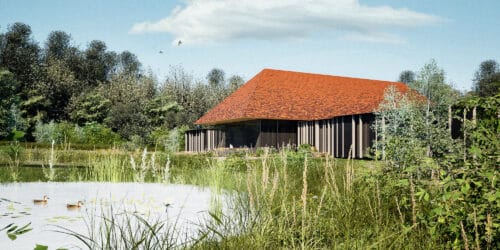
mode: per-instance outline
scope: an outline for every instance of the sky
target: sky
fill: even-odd
[[[500,63],[500,15],[500,1],[494,0],[280,0],[105,0],[43,0],[0,0],[0,32],[5,32],[10,24],[20,21],[31,26],[34,38],[42,47],[50,31],[61,30],[71,34],[73,44],[84,50],[91,40],[103,40],[110,50],[119,52],[127,50],[137,55],[146,70],[152,70],[160,80],[166,76],[171,68],[180,66],[197,79],[203,79],[212,68],[224,69],[226,76],[239,75],[248,80],[265,68],[394,81],[402,70],[418,71],[433,58],[446,73],[447,82],[462,91],[471,90],[473,75],[483,60],[493,59]]]

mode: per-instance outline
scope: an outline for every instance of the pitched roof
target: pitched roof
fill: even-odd
[[[383,99],[385,89],[392,84],[401,92],[405,92],[409,89],[404,83],[355,78],[296,72],[270,69],[264,69],[249,81],[196,121],[196,124],[212,125],[239,121],[259,119],[288,120],[317,120],[326,119],[338,116],[357,114],[372,113]]]

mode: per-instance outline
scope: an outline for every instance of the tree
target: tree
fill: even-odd
[[[109,78],[115,69],[116,63],[116,53],[107,51],[106,43],[96,40],[90,42],[88,47],[84,53],[84,74],[86,82],[88,86],[93,87],[97,86],[101,82],[106,82]]]
[[[409,84],[414,82],[416,77],[414,72],[410,70],[405,70],[401,72],[398,79],[398,82],[402,82],[406,84]]]
[[[53,60],[57,59],[58,60],[62,60],[66,58],[69,51],[71,47],[70,44],[71,40],[71,36],[63,31],[52,31],[49,35],[45,44],[45,48],[44,52],[45,56],[45,61]]]
[[[228,81],[229,82],[228,91],[228,95],[234,92],[235,91],[245,83],[244,79],[240,76],[236,75],[234,75],[230,77]]]
[[[31,86],[32,83],[36,81],[37,76],[33,67],[39,63],[39,57],[40,49],[37,43],[33,41],[31,27],[22,23],[15,23],[10,25],[7,32],[2,37],[2,47],[0,57],[0,67],[2,67],[13,73],[19,84],[19,89],[21,92],[21,99],[26,99],[27,91]]]
[[[419,71],[415,80],[408,85],[427,98],[428,102],[428,109],[431,109],[435,111],[434,113],[438,119],[442,118],[444,119],[448,117],[448,107],[456,101],[460,95],[458,91],[454,90],[450,85],[445,82],[445,73],[443,69],[439,68],[435,60],[431,60],[430,62],[424,65],[420,71]]]
[[[117,60],[118,60],[117,64],[118,72],[121,73],[129,74],[137,76],[139,76],[141,69],[141,64],[138,59],[136,55],[128,51],[123,51],[123,52],[119,54]]]
[[[486,97],[493,96],[500,93],[500,71],[498,63],[494,60],[486,60],[481,63],[479,69],[476,71],[474,79],[474,84],[473,88],[477,95],[481,97]]]
[[[111,102],[110,109],[108,115],[104,121],[106,125],[114,130],[124,138],[130,139],[134,136],[139,136],[145,138],[150,132],[152,128],[147,109],[148,103],[152,97],[150,94],[151,79],[147,77],[134,77],[127,74],[119,74],[112,77],[109,84],[100,86],[98,89],[99,93]]]
[[[209,85],[213,88],[219,87],[223,87],[225,80],[225,73],[223,70],[216,68],[214,68],[208,73],[206,78],[207,78]]]
[[[226,86],[225,81],[225,75],[224,71],[220,69],[214,68],[207,75],[208,84],[209,90],[205,93],[208,93],[207,99],[209,108],[213,107],[219,103],[228,95]]]
[[[411,166],[417,165],[421,165],[425,157],[425,140],[422,135],[425,130],[425,109],[420,101],[410,94],[406,94],[400,93],[395,87],[391,86],[385,92],[383,100],[375,113],[377,120],[375,130],[378,137],[374,146],[377,152],[383,154],[379,156],[388,161],[390,165],[398,169],[405,170]]]
[[[149,102],[147,109],[151,122],[150,122],[152,126],[158,129],[172,129],[178,125],[175,122],[175,117],[178,113],[183,108],[167,96],[163,95],[158,95]]]
[[[76,79],[73,73],[62,60],[50,59],[47,66],[44,69],[44,78],[38,82],[38,87],[43,95],[49,103],[47,112],[47,119],[57,121],[67,120],[68,118],[66,111],[67,106],[72,96],[77,95],[82,92],[82,86]]]
[[[0,70],[0,138],[8,136],[12,129],[9,125],[10,125],[12,119],[12,115],[11,110],[12,106],[16,104],[17,100],[17,96],[16,95],[17,91],[18,83],[15,79],[13,74],[6,70]]]
[[[68,114],[71,121],[78,124],[78,125],[82,126],[88,123],[103,123],[105,119],[108,115],[111,108],[111,101],[105,97],[99,92],[94,90],[87,93],[83,93],[79,95],[72,97],[66,110]]]

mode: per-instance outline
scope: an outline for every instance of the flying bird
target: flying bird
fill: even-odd
[[[179,47],[182,43],[182,41],[180,39],[177,44]]]
[[[159,54],[163,54],[164,53],[161,49],[159,52]]]

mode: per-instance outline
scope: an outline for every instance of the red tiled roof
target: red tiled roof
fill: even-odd
[[[401,92],[405,92],[409,89],[404,83],[344,77],[297,72],[268,69],[264,69],[258,74],[199,119],[196,124],[212,125],[239,121],[259,119],[288,120],[317,120],[326,119],[338,116],[357,114],[370,113],[376,109],[383,98],[385,89],[392,84]]]

